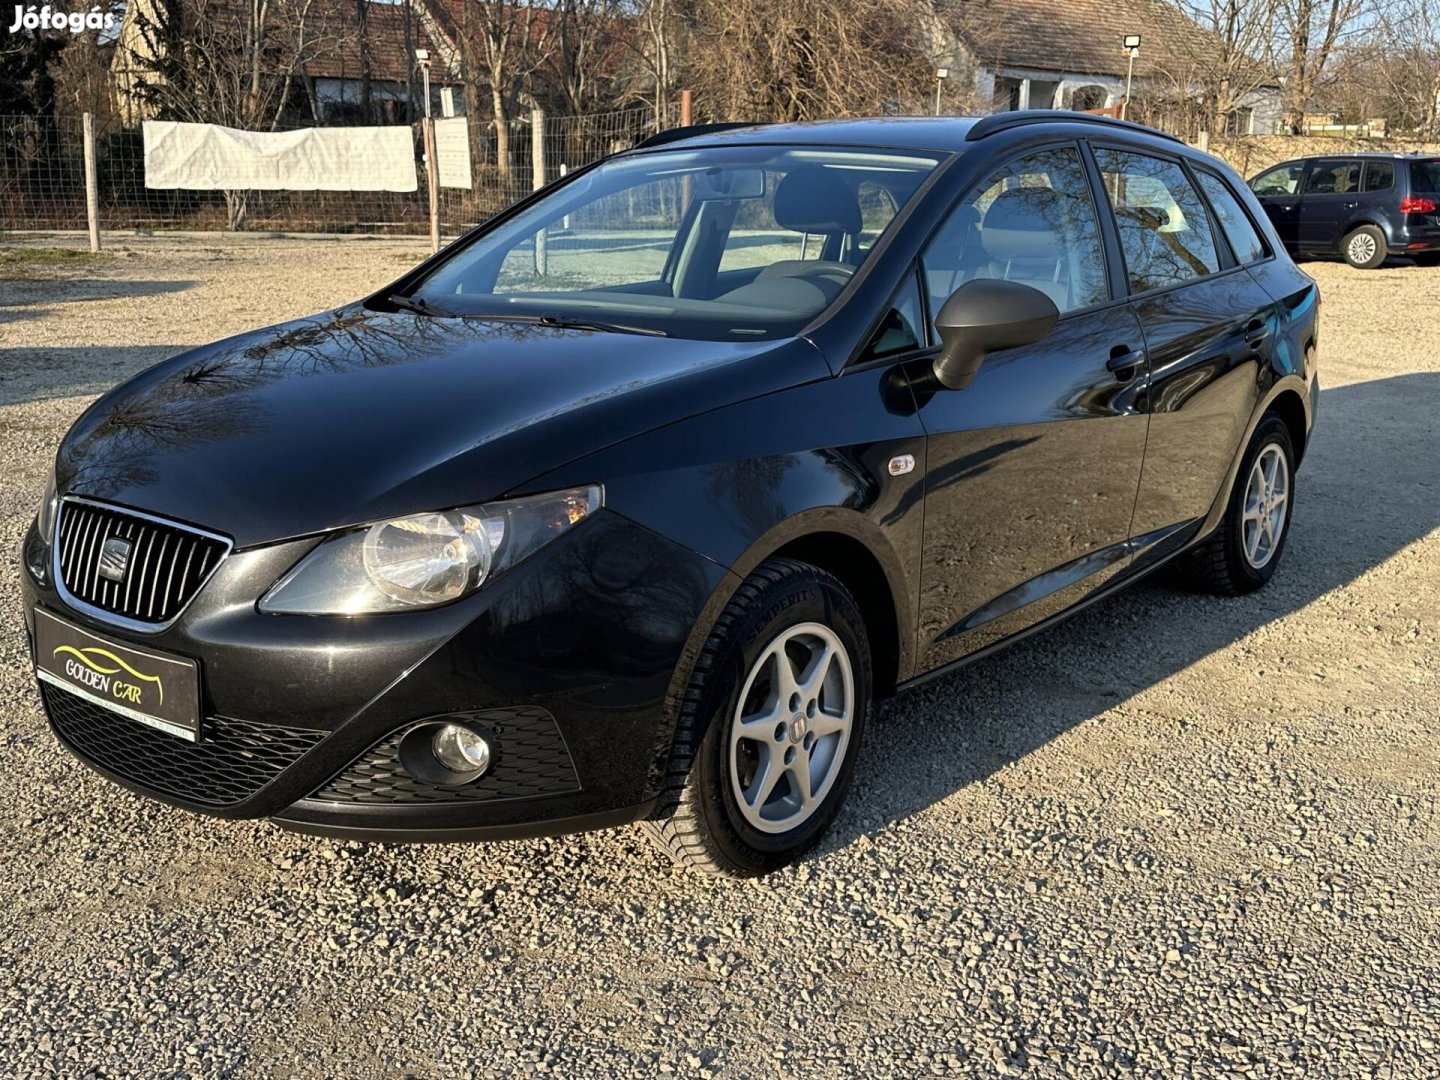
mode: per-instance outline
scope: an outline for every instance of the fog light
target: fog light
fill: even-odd
[[[491,761],[491,746],[481,735],[467,727],[455,724],[446,724],[437,731],[432,740],[431,749],[437,761],[452,772],[464,775],[469,779],[477,778],[489,768]]]

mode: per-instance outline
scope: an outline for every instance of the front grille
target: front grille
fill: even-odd
[[[59,578],[71,597],[101,610],[141,622],[163,624],[173,619],[197,592],[228,551],[228,543],[219,538],[110,507],[67,499],[61,505],[57,531]],[[102,574],[102,561],[113,572],[118,565],[115,558],[105,559],[105,544],[113,537],[129,542],[128,554],[118,581]]]
[[[404,732],[398,732],[382,741],[313,795],[312,799],[335,802],[373,804],[464,802],[479,802],[542,796],[578,791],[581,786],[565,741],[549,711],[537,706],[518,706],[510,708],[482,710],[464,714],[494,731],[499,752],[489,771],[477,781],[460,787],[443,787],[420,782],[406,773],[400,763],[399,748]]]
[[[78,754],[114,774],[140,786],[190,803],[217,808],[242,802],[260,790],[324,737],[325,733],[209,717],[203,722],[202,741],[193,744],[122,717],[45,682],[40,687],[47,713],[56,731]]]

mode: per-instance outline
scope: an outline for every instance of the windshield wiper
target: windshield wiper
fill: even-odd
[[[453,313],[430,304],[422,298],[405,296],[398,293],[385,295],[384,301],[400,309],[424,316],[435,317],[453,317]]]
[[[526,322],[548,327],[603,332],[645,335],[646,336],[669,336],[664,330],[578,317],[560,316],[551,314],[537,315],[502,313],[477,313],[474,317],[480,319]]]

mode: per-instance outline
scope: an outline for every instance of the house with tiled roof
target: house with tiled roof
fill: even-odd
[[[1197,24],[1167,0],[976,0],[942,7],[930,34],[936,66],[946,66],[963,81],[983,112],[1031,108],[1062,108],[1116,113],[1125,95],[1129,57],[1122,45],[1127,35],[1139,35],[1142,42],[1134,63],[1133,102],[1180,101],[1198,94],[1198,75],[1219,69],[1224,45],[1214,32]],[[1224,125],[1229,134],[1274,134],[1282,120],[1280,83],[1258,65],[1247,65],[1246,85],[1228,107]]]

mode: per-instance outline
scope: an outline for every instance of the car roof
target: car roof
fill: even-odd
[[[958,151],[964,148],[966,136],[977,120],[969,117],[871,117],[780,123],[728,124],[699,125],[665,132],[642,142],[637,149],[661,146],[717,146],[771,144],[826,145],[860,146],[922,150]]]
[[[634,149],[642,151],[662,147],[708,147],[764,144],[848,146],[958,153],[989,135],[1022,127],[1068,126],[1072,135],[1077,128],[1163,140],[1183,145],[1183,141],[1166,132],[1106,116],[1062,110],[1015,110],[978,117],[903,116],[838,119],[774,124],[746,123],[705,124],[665,131],[639,142]]]

